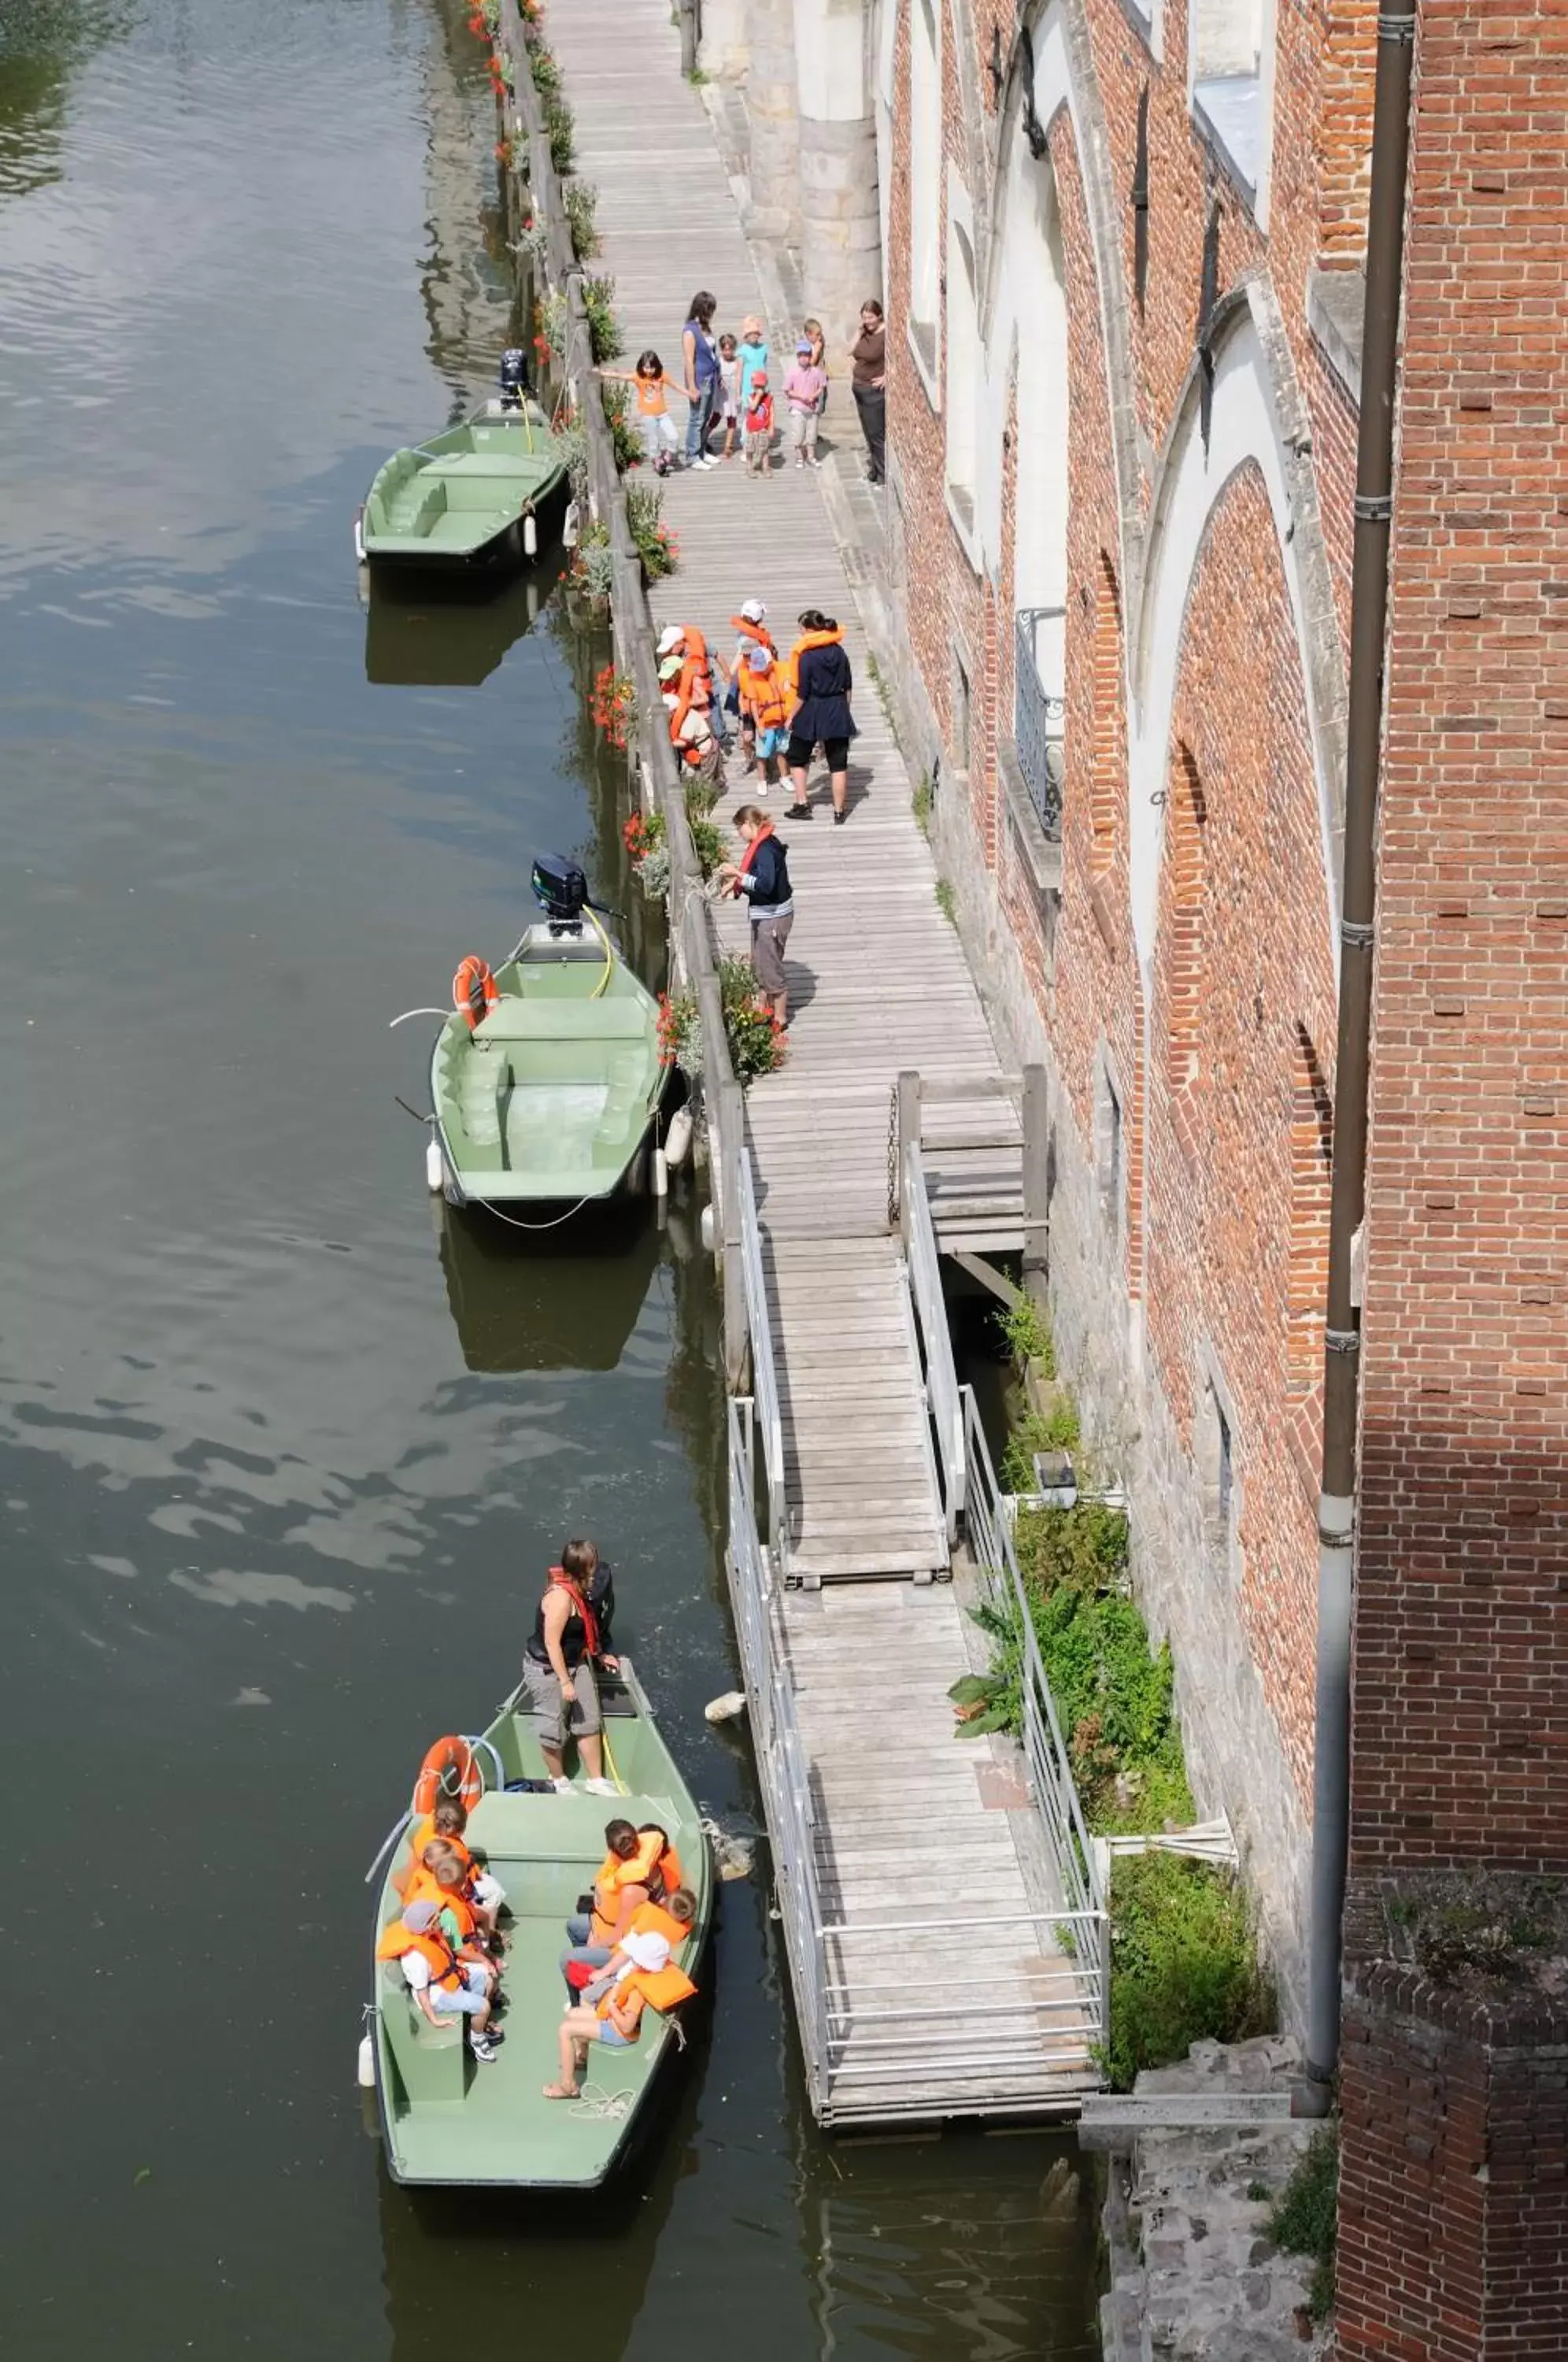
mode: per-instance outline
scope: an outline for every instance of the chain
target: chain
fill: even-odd
[[[889,1232],[899,1227],[899,1092],[896,1081],[890,1091],[887,1152],[887,1217]]]

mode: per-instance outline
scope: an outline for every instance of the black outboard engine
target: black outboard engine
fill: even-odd
[[[529,386],[527,354],[524,348],[507,348],[501,357],[499,374],[502,406],[503,410],[521,411],[525,406]]]
[[[580,931],[583,909],[591,902],[583,870],[565,855],[547,854],[535,857],[532,871],[532,888],[547,916],[552,933]]]

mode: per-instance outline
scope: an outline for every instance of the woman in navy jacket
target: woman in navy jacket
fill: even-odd
[[[800,702],[791,718],[787,758],[794,785],[793,818],[811,818],[811,808],[807,799],[807,771],[815,744],[823,744],[828,765],[835,825],[842,824],[846,815],[848,745],[856,730],[848,702],[853,685],[852,670],[836,621],[811,609],[800,616],[802,635],[790,658],[790,670]]]

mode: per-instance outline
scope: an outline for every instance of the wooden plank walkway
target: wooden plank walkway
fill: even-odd
[[[679,570],[650,594],[657,621],[693,622],[728,656],[727,619],[755,595],[786,646],[802,608],[819,606],[843,622],[856,680],[848,824],[834,828],[820,778],[812,822],[785,827],[798,911],[790,947],[792,1020],[787,1065],[747,1093],[747,1114],[780,1398],[792,1581],[767,1608],[802,1745],[821,1924],[790,1926],[826,1977],[827,2034],[812,2092],[824,2120],[873,2122],[1061,2109],[1094,2080],[1066,1992],[1072,1976],[1038,1915],[1062,1901],[1039,1874],[1037,1818],[1021,1792],[996,1784],[990,1749],[955,1743],[946,1687],[967,1665],[963,1612],[946,1583],[856,1580],[945,1573],[947,1553],[906,1270],[888,1207],[896,1076],[904,1067],[941,1081],[1002,1070],[958,937],[938,906],[933,857],[914,816],[912,787],[875,689],[857,610],[815,476],[787,462],[758,481],[739,462],[668,480],[664,513],[679,537]],[[693,289],[714,291],[721,330],[765,308],[706,107],[682,76],[667,0],[552,0],[546,28],[576,120],[577,171],[599,188],[598,224],[629,358],[651,345],[679,378],[681,326]],[[846,362],[830,355],[836,374],[826,436],[859,456]],[[976,2039],[964,1988],[982,1970],[981,2003],[999,2011],[989,2039]],[[745,914],[730,904],[713,913],[723,948],[745,950]],[[823,1987],[803,1985],[796,1959],[797,2006],[812,2023]],[[791,355],[772,323],[775,391]],[[736,776],[723,811],[760,791]]]

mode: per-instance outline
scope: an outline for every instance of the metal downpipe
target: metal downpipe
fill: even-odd
[[[1364,1211],[1377,817],[1391,526],[1394,442],[1416,0],[1389,0],[1379,14],[1353,550],[1343,880],[1325,1363],[1306,2086],[1297,2101],[1302,2114],[1326,2114],[1340,2055],[1343,1913],[1349,1839],[1350,1683],[1360,1333],[1352,1297],[1352,1251]]]

